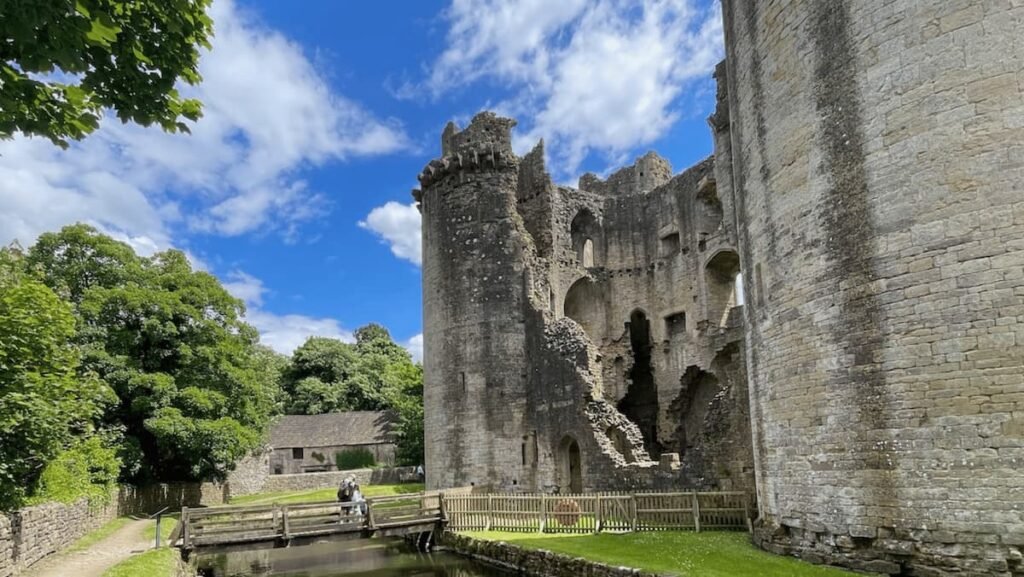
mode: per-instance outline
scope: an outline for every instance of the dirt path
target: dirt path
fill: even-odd
[[[25,577],[101,577],[104,571],[135,553],[141,552],[153,546],[152,542],[144,537],[145,528],[151,521],[143,519],[132,521],[103,540],[84,550],[71,553],[54,555],[42,561],[25,573]]]

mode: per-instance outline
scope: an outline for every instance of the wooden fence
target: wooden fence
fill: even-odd
[[[718,530],[749,530],[752,507],[749,496],[742,492],[680,492],[676,493],[608,493],[552,495],[534,494],[443,495],[443,512],[451,530],[493,530],[519,532],[577,533],[595,533],[605,531]]]

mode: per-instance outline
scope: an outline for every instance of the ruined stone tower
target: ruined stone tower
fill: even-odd
[[[424,225],[425,389],[428,484],[432,488],[474,484],[502,490],[568,491],[667,487],[745,489],[757,494],[756,542],[769,550],[885,574],[1024,576],[1024,172],[1024,4],[1000,1],[722,0],[727,59],[717,68],[718,102],[710,121],[715,155],[675,176],[667,162],[651,152],[604,179],[584,174],[577,189],[554,185],[545,171],[542,144],[521,159],[510,151],[512,121],[481,113],[465,130],[445,129],[441,155],[420,174]]]
[[[511,151],[510,130],[514,122],[489,115],[480,117],[469,129],[458,133],[451,123],[442,138],[442,160],[432,162],[421,175],[423,236],[424,324],[433,328],[424,332],[425,348],[432,351],[423,364],[431,385],[425,388],[425,404],[433,409],[425,413],[427,473],[432,487],[463,485],[514,474],[508,469],[520,453],[519,432],[523,429],[525,332],[523,327],[522,250],[515,242],[514,201],[506,192],[516,188],[518,160]]]

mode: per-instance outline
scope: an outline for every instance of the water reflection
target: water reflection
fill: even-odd
[[[265,577],[269,576],[308,577],[508,577],[508,573],[474,563],[459,557],[443,553],[427,554],[413,553],[402,541],[378,540],[374,539],[327,543],[283,549],[269,549],[198,556],[197,564],[200,574],[207,577]]]

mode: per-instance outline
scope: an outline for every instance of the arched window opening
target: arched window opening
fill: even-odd
[[[652,459],[657,459],[661,451],[657,436],[658,405],[657,388],[654,378],[651,357],[652,346],[649,320],[644,312],[637,310],[631,314],[629,324],[630,343],[633,355],[633,364],[629,372],[630,383],[626,394],[619,403],[618,408],[624,415],[637,425],[643,436],[645,448]]]
[[[587,278],[582,278],[572,285],[566,294],[563,313],[567,317],[577,322],[595,345],[600,343],[603,335],[605,303],[604,287]]]
[[[570,226],[570,232],[572,247],[579,265],[585,268],[600,266],[601,258],[599,251],[602,231],[597,219],[589,209],[582,209],[574,218]]]
[[[708,320],[718,326],[723,327],[727,326],[730,313],[733,307],[741,306],[744,301],[739,257],[734,251],[721,251],[709,260],[705,268],[705,277],[707,301]]]

